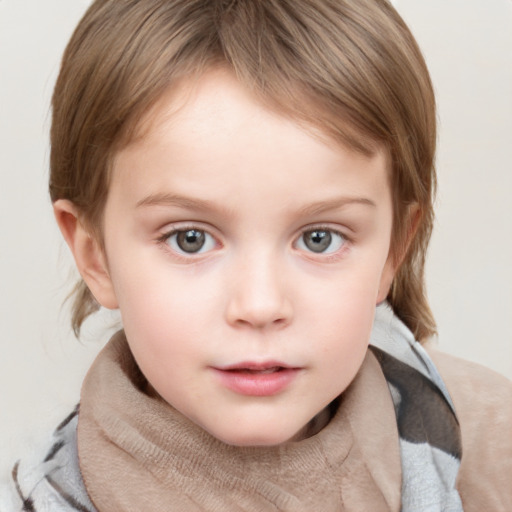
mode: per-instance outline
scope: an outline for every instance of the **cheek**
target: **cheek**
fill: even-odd
[[[184,385],[192,395],[197,384],[192,377],[190,370],[204,363],[204,355],[205,335],[201,330],[202,304],[192,293],[177,292],[175,287],[161,281],[157,282],[147,281],[144,287],[135,287],[120,305],[123,324],[131,351],[143,373],[149,381],[166,400],[174,404],[175,398],[173,390],[182,390]]]
[[[339,297],[337,301],[331,301],[323,310],[319,312],[318,317],[325,327],[322,329],[324,342],[323,350],[336,359],[358,354],[366,349],[369,340],[375,312],[375,304],[371,299],[373,294],[365,300],[362,296],[350,295]]]
[[[204,362],[206,356],[215,349],[215,337],[211,333],[217,331],[223,315],[220,297],[222,287],[217,284],[218,276],[210,274],[200,276],[164,265],[157,265],[153,260],[152,264],[143,265],[136,277],[128,275],[122,276],[123,292],[119,302],[123,324],[131,349],[137,361],[150,381],[170,379],[169,368],[182,369]],[[182,379],[188,378],[183,374]]]
[[[310,298],[309,304],[304,304],[303,316],[309,319],[312,324],[311,336],[317,337],[312,350],[321,352],[325,362],[331,368],[357,368],[365,354],[373,324],[378,286],[377,273],[372,274],[370,279],[364,279],[358,271],[351,274],[341,275],[321,289],[317,288]]]
[[[367,265],[349,266],[341,271],[329,276],[321,282],[312,282],[309,288],[311,291],[308,302],[310,307],[315,307],[318,311],[323,313],[330,318],[329,323],[338,328],[340,324],[356,327],[360,325],[367,325],[364,321],[369,311],[373,313],[380,284],[381,270],[378,264]]]
[[[194,335],[210,310],[214,308],[214,300],[209,300],[195,289],[192,283],[182,279],[162,279],[162,276],[151,276],[147,276],[129,288],[125,286],[122,296],[119,302],[125,329],[133,334],[133,339],[144,339],[151,338],[153,343],[159,342],[168,345],[170,340],[176,339],[177,343],[187,330],[191,339],[195,339]]]
[[[374,306],[353,301],[346,308],[330,311],[330,318],[333,331],[328,332],[323,343],[319,343],[316,348],[323,378],[319,379],[318,384],[321,389],[320,393],[325,393],[332,398],[336,397],[348,387],[356,375],[366,355],[374,317],[375,310]]]
[[[121,312],[126,322],[135,322],[145,324],[150,324],[169,321],[173,318],[180,318],[184,315],[192,314],[191,304],[201,305],[199,301],[208,290],[207,280],[201,279],[201,289],[199,289],[197,274],[170,263],[164,251],[152,245],[140,247],[140,243],[131,243],[127,235],[125,243],[116,245],[126,248],[122,253],[112,254],[108,261],[112,263],[113,274],[112,279]]]

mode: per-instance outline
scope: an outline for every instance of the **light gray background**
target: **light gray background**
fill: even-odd
[[[438,157],[439,189],[436,232],[432,242],[428,267],[428,289],[439,327],[439,345],[444,350],[484,364],[512,378],[512,0],[396,0],[397,7],[414,32],[426,56],[437,92],[440,122],[440,140]],[[62,51],[78,19],[90,2],[86,0],[0,0],[0,435],[0,473],[5,472],[15,457],[26,452],[43,431],[52,429],[78,400],[80,383],[92,359],[109,335],[104,332],[115,319],[110,315],[88,324],[83,342],[77,342],[69,330],[69,309],[60,307],[70,288],[71,260],[54,224],[47,195],[49,102]]]

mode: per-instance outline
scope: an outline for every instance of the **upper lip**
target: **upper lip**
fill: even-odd
[[[256,371],[261,371],[275,368],[290,369],[296,369],[297,367],[278,361],[269,361],[257,362],[247,361],[225,366],[217,367],[218,370],[225,371],[247,370]]]

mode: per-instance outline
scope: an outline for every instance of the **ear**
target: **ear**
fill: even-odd
[[[391,248],[382,272],[377,299],[377,304],[383,302],[388,296],[393,280],[407,253],[410,245],[416,233],[421,217],[421,212],[418,204],[414,203],[408,206],[406,213],[406,230],[405,239],[399,248]]]
[[[386,300],[390,290],[396,271],[398,268],[395,264],[395,260],[392,254],[390,254],[387,259],[382,272],[379,287],[377,299],[376,303],[379,304]]]
[[[73,255],[78,270],[89,289],[99,303],[103,306],[110,309],[116,309],[118,305],[110,277],[104,252],[95,237],[87,231],[80,220],[77,208],[70,200],[60,199],[53,203],[54,214],[58,225],[63,236]]]

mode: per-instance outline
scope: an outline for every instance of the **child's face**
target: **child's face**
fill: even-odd
[[[295,123],[263,108],[225,71],[207,73],[181,108],[176,110],[176,99],[183,96],[186,86],[161,101],[147,136],[117,154],[104,219],[105,248],[113,300],[120,308],[128,342],[141,369],[156,391],[179,411],[213,435],[232,445],[271,445],[289,440],[348,386],[358,370],[366,353],[376,303],[385,298],[394,272],[389,254],[392,225],[392,207],[386,156],[381,152],[370,158],[326,142],[302,129]]]

